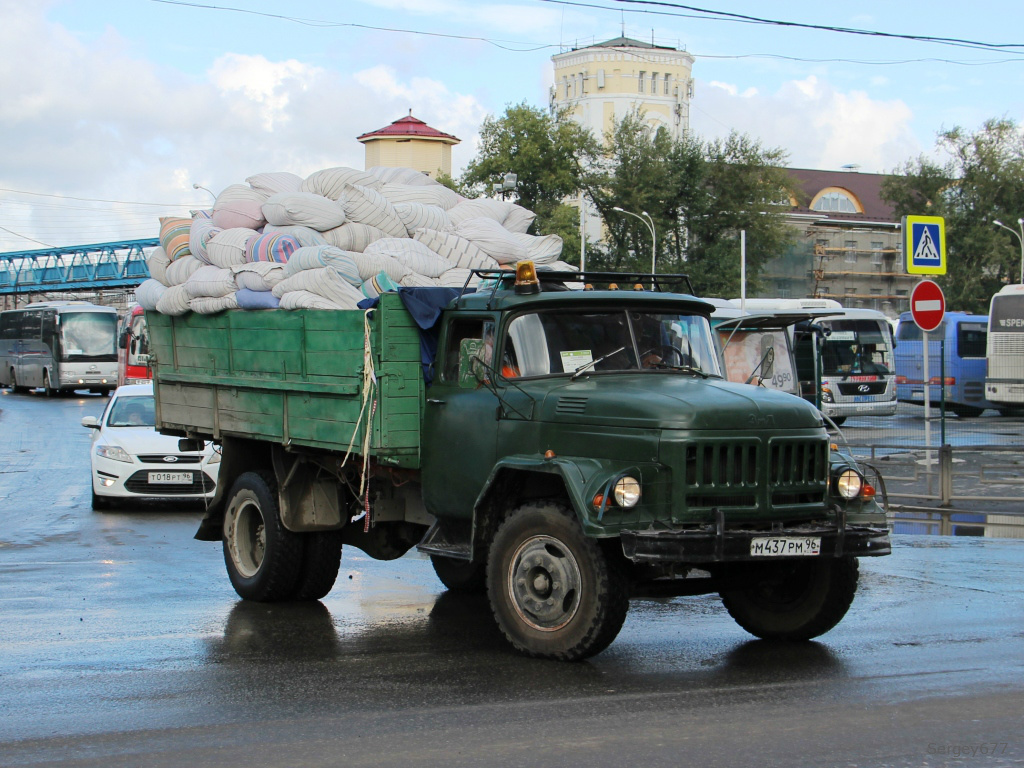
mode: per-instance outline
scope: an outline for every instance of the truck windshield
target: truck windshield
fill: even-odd
[[[702,316],[658,313],[633,310],[581,311],[563,311],[553,310],[520,315],[509,324],[503,348],[502,369],[506,376],[572,375],[577,372],[612,373],[624,371],[679,372],[709,376],[721,376],[708,320]]]

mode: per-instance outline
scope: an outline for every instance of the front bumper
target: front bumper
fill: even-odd
[[[843,520],[839,525],[803,524],[777,528],[749,529],[727,529],[720,519],[719,524],[692,529],[624,531],[619,535],[626,558],[638,563],[677,563],[694,564],[773,560],[784,559],[777,557],[768,558],[751,554],[751,541],[756,538],[775,537],[820,538],[820,553],[816,556],[829,558],[847,556],[859,557],[888,555],[892,552],[888,529],[865,526],[847,526]]]

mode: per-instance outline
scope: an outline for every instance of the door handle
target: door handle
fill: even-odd
[[[427,398],[426,402],[429,404],[442,405],[447,402],[444,400],[432,398]]]

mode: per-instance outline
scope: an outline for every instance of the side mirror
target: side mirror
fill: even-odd
[[[771,347],[766,354],[763,369],[761,376],[762,379],[771,379],[774,372],[774,355],[775,357],[774,347]]]
[[[92,416],[86,416],[81,419],[81,425],[88,428],[93,429],[99,429],[100,425],[99,421],[96,417]]]

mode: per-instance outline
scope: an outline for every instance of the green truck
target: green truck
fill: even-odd
[[[737,623],[760,638],[808,639],[828,631],[846,615],[858,585],[858,557],[890,554],[887,520],[859,466],[831,445],[818,410],[798,397],[723,379],[719,349],[708,320],[713,307],[689,294],[653,290],[650,276],[573,274],[588,290],[570,289],[566,275],[538,273],[525,263],[519,274],[485,273],[491,287],[479,290],[411,289],[382,294],[376,307],[365,311],[229,311],[214,315],[147,316],[152,348],[158,429],[186,441],[212,440],[222,452],[218,492],[195,537],[222,543],[229,578],[241,598],[258,601],[317,600],[333,588],[344,544],[380,559],[394,559],[415,547],[428,555],[447,589],[486,592],[496,621],[514,648],[535,657],[576,661],[600,652],[613,641],[626,618],[630,597],[718,594]]]

